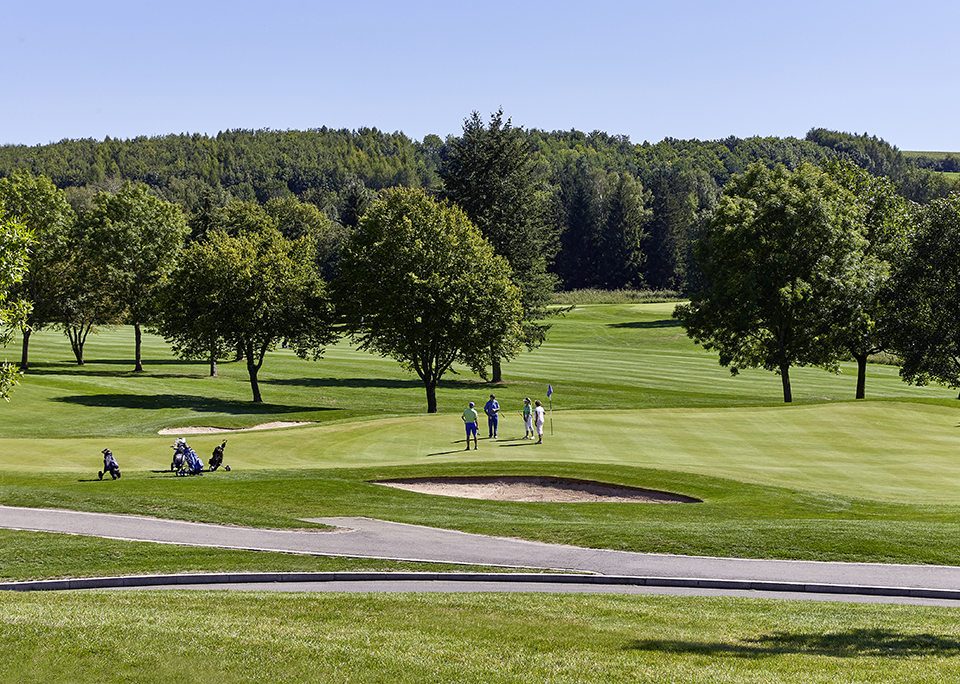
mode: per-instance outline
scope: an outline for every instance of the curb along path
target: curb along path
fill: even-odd
[[[137,516],[0,506],[0,528],[72,534],[126,540],[317,555],[509,567],[517,569],[591,573],[594,577],[537,574],[417,573],[247,573],[224,575],[190,575],[12,582],[0,584],[1,589],[52,589],[238,582],[275,582],[362,581],[371,579],[476,580],[491,582],[560,582],[564,583],[676,587],[910,597],[960,600],[960,567],[737,559],[646,554],[576,547],[496,537],[362,518],[321,518],[304,520],[337,528],[333,530],[272,530],[186,522]]]

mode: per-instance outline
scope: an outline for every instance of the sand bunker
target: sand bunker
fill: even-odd
[[[312,422],[286,422],[279,421],[260,424],[249,428],[195,427],[165,428],[158,431],[158,434],[164,435],[197,434],[206,434],[260,430],[299,426],[313,424]]]
[[[496,476],[492,477],[447,477],[395,479],[374,481],[373,483],[421,493],[463,498],[521,502],[555,502],[566,503],[599,502],[668,503],[695,503],[701,500],[690,497],[654,490],[582,480],[553,477],[519,476]]]

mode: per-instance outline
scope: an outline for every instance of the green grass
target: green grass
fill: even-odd
[[[954,682],[960,674],[957,612],[941,608],[800,603],[742,599],[569,595],[328,595],[201,592],[75,592],[67,594],[0,595],[0,682],[200,681],[235,682],[652,682]]]
[[[665,290],[652,291],[648,290],[632,290],[628,289],[614,290],[591,289],[586,289],[558,292],[553,295],[552,301],[554,305],[563,306],[597,304],[654,303],[669,302],[678,302],[682,299],[677,291]]]
[[[0,407],[0,438],[69,438],[149,435],[164,427],[195,425],[245,427],[274,420],[331,422],[423,414],[427,406],[422,383],[392,360],[354,351],[346,342],[331,347],[321,362],[301,361],[286,349],[269,354],[260,375],[265,405],[253,405],[244,363],[219,364],[219,378],[207,378],[207,364],[182,362],[173,358],[161,339],[145,337],[145,374],[132,372],[133,331],[123,328],[101,332],[87,343],[86,366],[76,367],[65,337],[49,330],[32,336],[31,370],[9,404]],[[671,317],[674,303],[651,304],[586,305],[551,320],[552,327],[545,347],[504,364],[506,384],[492,387],[463,369],[442,381],[437,395],[441,412],[457,416],[468,400],[481,400],[492,390],[517,407],[524,396],[544,399],[547,382],[553,382],[557,410],[626,409],[782,405],[779,378],[763,371],[746,371],[734,378],[716,363],[716,358],[694,345]],[[847,364],[840,376],[805,367],[793,370],[795,404],[847,400],[855,396],[855,369]],[[929,399],[948,403],[957,395],[942,388],[909,388],[901,383],[893,366],[872,366],[868,380],[868,398]]]
[[[595,547],[729,556],[960,564],[960,548],[952,542],[960,531],[960,419],[953,393],[938,387],[912,388],[900,382],[892,366],[870,366],[867,403],[846,400],[855,379],[814,369],[796,369],[797,405],[779,403],[779,380],[772,374],[748,371],[733,379],[711,356],[691,343],[669,317],[673,304],[583,305],[555,320],[547,345],[506,365],[507,382],[495,387],[461,374],[441,389],[441,414],[423,415],[423,391],[395,363],[338,345],[319,363],[304,362],[283,351],[272,354],[265,365],[265,394],[276,403],[256,408],[242,396],[249,390],[240,364],[222,364],[220,378],[204,377],[205,365],[177,363],[156,338],[147,338],[148,372],[136,375],[124,359],[130,343],[129,330],[107,331],[88,344],[88,363],[81,368],[69,363],[66,341],[49,332],[35,337],[33,368],[5,410],[0,436],[0,503],[146,514],[189,520],[275,527],[301,527],[303,517],[357,515]],[[392,490],[367,483],[380,477],[443,475],[551,474],[662,489],[701,498],[705,503],[679,506],[616,504],[533,504],[463,500]],[[285,419],[317,421],[306,427],[230,434],[226,460],[234,469],[193,479],[174,478],[169,471],[172,438],[154,434],[158,428],[176,425],[247,425]],[[481,440],[481,449],[464,453],[460,409],[469,400],[481,401],[492,389],[505,407],[500,441]],[[554,384],[553,413],[544,446],[523,441],[518,411],[524,396],[543,397],[547,382]],[[116,453],[126,477],[116,482],[95,479],[105,445]],[[189,440],[205,458],[223,435],[201,435]]]
[[[154,544],[35,532],[0,530],[0,582],[85,576],[96,577],[127,575],[199,573],[208,572],[257,572],[427,571],[435,572],[448,570],[462,572],[481,569],[472,566],[401,562],[371,559],[339,558]],[[483,572],[498,572],[497,568],[483,567]]]
[[[465,372],[446,378],[438,393],[441,414],[427,416],[422,385],[393,362],[336,345],[316,364],[281,350],[270,354],[260,374],[266,405],[253,406],[243,364],[220,364],[220,378],[206,378],[206,365],[174,360],[160,339],[146,337],[146,373],[132,373],[132,331],[108,330],[88,341],[86,366],[76,367],[64,337],[47,331],[33,336],[30,373],[0,412],[0,502],[273,527],[302,527],[301,517],[360,515],[494,534],[606,548],[743,557],[960,564],[960,406],[952,389],[905,386],[892,365],[870,366],[866,401],[854,402],[855,372],[848,364],[838,376],[815,369],[793,369],[795,405],[782,405],[779,377],[756,370],[734,377],[687,339],[670,316],[674,303],[582,304],[554,320],[546,345],[505,365],[506,383],[493,386]],[[949,681],[957,678],[956,612],[944,609],[695,598],[566,596],[337,596],[97,592],[48,595],[0,595],[0,681],[192,681],[207,674],[229,681],[407,681]],[[264,570],[419,569],[433,566],[191,548],[22,532],[1,532],[0,576],[9,579],[131,573]],[[434,497],[370,484],[379,477],[443,475],[546,474],[650,487],[699,497],[703,503],[685,505],[512,503]],[[159,428],[198,425],[244,427],[275,420],[314,422],[309,427],[227,434],[230,471],[179,479],[168,473],[173,438],[156,435]],[[506,409],[500,440],[465,453],[459,415],[466,401],[482,401],[493,391]],[[524,441],[518,411],[524,396],[544,399],[547,383],[553,383],[553,430],[540,447]],[[96,480],[101,448],[115,451],[125,476],[117,482]],[[201,435],[189,439],[205,459],[224,435]],[[104,634],[121,644],[115,658],[103,654]]]
[[[937,159],[944,158],[948,156],[960,156],[960,153],[955,152],[937,151],[902,151],[902,153],[906,158],[927,157]]]

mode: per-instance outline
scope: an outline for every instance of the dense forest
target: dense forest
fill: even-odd
[[[941,172],[956,170],[957,158],[909,157],[878,137],[812,129],[805,138],[734,138],[712,141],[666,139],[658,143],[633,143],[627,137],[591,132],[519,129],[533,158],[537,183],[549,206],[558,239],[549,267],[562,288],[598,287],[603,288],[643,287],[687,291],[697,285],[698,274],[691,247],[714,212],[720,193],[733,175],[742,173],[754,162],[795,169],[805,162],[820,163],[833,158],[847,159],[874,175],[888,178],[903,197],[922,205],[958,189],[960,182]],[[322,128],[304,131],[234,130],[211,136],[195,134],[121,140],[69,140],[38,146],[0,146],[0,179],[22,169],[51,179],[77,211],[89,209],[98,190],[117,191],[125,180],[147,184],[159,198],[180,205],[189,217],[236,200],[261,204],[292,197],[315,206],[346,233],[356,225],[364,206],[382,189],[399,186],[440,194],[444,170],[459,137],[429,135],[417,142],[400,133],[385,133],[375,129],[337,130]]]

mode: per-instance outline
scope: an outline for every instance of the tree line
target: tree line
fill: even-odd
[[[220,359],[245,360],[254,402],[263,402],[257,377],[267,352],[283,344],[302,357],[320,358],[327,344],[349,335],[361,348],[394,358],[423,379],[429,412],[437,412],[436,383],[457,362],[499,381],[501,362],[544,341],[546,308],[556,280],[547,270],[555,233],[533,159],[520,131],[496,114],[487,126],[477,117],[466,123],[461,143],[450,150],[438,194],[396,185],[375,195],[359,185],[350,207],[357,224],[349,228],[333,220],[315,205],[288,194],[262,203],[229,198],[209,187],[192,212],[162,198],[144,183],[125,181],[113,191],[100,190],[76,203],[47,177],[20,170],[0,180],[0,214],[12,237],[1,251],[11,258],[10,277],[0,282],[5,300],[21,303],[8,319],[23,330],[20,371],[28,371],[31,333],[52,326],[69,338],[77,363],[82,365],[87,337],[98,325],[130,324],[134,333],[134,371],[143,371],[140,348],[143,328],[160,333],[181,358],[208,359],[214,376]]]
[[[457,362],[500,382],[502,361],[543,342],[554,289],[651,287],[688,293],[692,302],[676,311],[692,338],[720,352],[720,362],[734,370],[757,365],[781,374],[786,401],[790,401],[789,368],[798,364],[834,368],[841,358],[857,359],[862,379],[867,356],[888,349],[903,358],[905,379],[960,381],[929,360],[943,349],[936,334],[918,335],[920,325],[946,324],[934,295],[910,301],[904,282],[916,299],[935,275],[923,269],[922,239],[943,231],[955,196],[941,176],[911,166],[900,152],[880,139],[813,129],[804,140],[764,138],[633,144],[623,136],[523,130],[497,111],[486,120],[475,112],[465,120],[461,136],[418,141],[376,131],[240,132],[126,141],[65,141],[54,146],[0,148],[0,165],[23,164],[0,178],[2,218],[29,227],[33,242],[28,268],[5,282],[16,300],[27,301],[20,368],[28,370],[30,333],[50,326],[64,331],[80,365],[87,336],[99,325],[130,323],[134,332],[134,368],[141,371],[140,342],[143,327],[162,334],[182,358],[207,358],[213,375],[219,359],[245,360],[255,401],[263,401],[256,378],[267,351],[284,344],[303,357],[317,358],[337,336],[350,336],[363,348],[395,358],[423,379],[430,411],[436,411],[435,384]],[[922,176],[926,194],[910,196]]]
[[[549,249],[547,268],[562,289],[644,287],[685,292],[697,285],[700,275],[691,251],[728,181],[754,163],[791,168],[832,158],[847,159],[874,175],[890,178],[900,195],[923,205],[958,188],[958,182],[932,168],[923,160],[907,158],[895,147],[874,136],[813,129],[803,138],[730,138],[714,141],[666,139],[658,143],[633,143],[626,137],[599,132],[547,131],[511,127],[517,142],[532,156],[531,173],[557,238]],[[125,181],[146,184],[160,198],[179,205],[187,214],[236,201],[259,203],[293,198],[316,207],[344,234],[355,228],[364,207],[377,192],[390,187],[420,188],[432,196],[442,195],[444,170],[468,132],[467,125],[459,136],[426,135],[422,141],[370,128],[351,130],[321,128],[304,131],[234,130],[211,136],[194,134],[117,140],[67,140],[43,146],[0,146],[0,178],[22,169],[48,178],[65,193],[75,211],[86,210],[98,191],[116,192]]]

